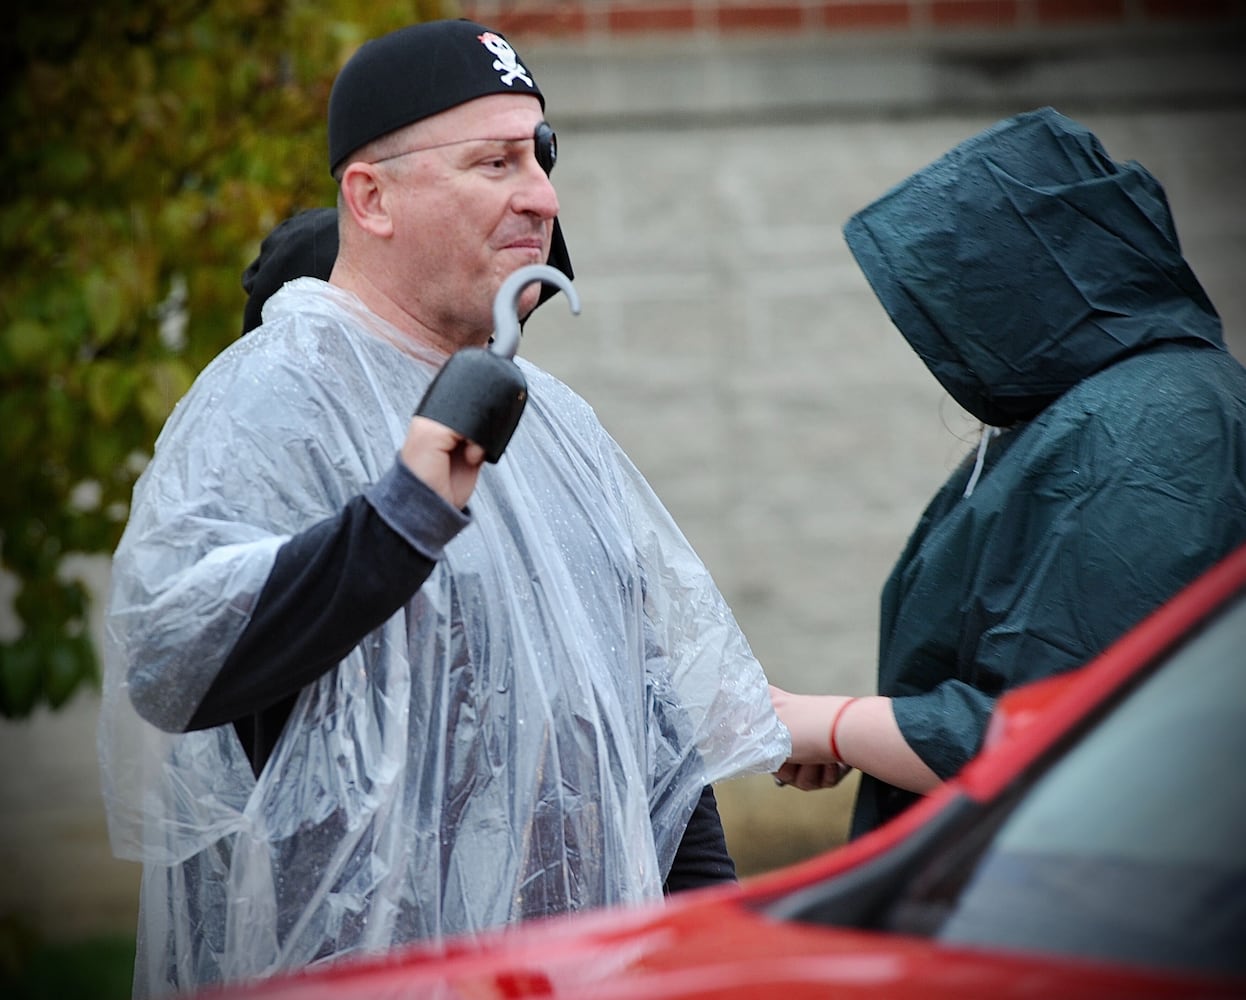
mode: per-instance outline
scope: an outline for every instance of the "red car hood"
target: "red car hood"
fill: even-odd
[[[996,1000],[1151,998],[1241,998],[1242,983],[1217,984],[1154,972],[946,947],[925,939],[774,921],[755,911],[752,902],[767,882],[761,878],[742,887],[700,891],[663,906],[562,917],[439,947],[417,946],[371,960],[346,962],[208,995],[235,1000],[476,1000],[529,997],[677,1000],[794,1000],[833,997],[837,1000],[964,1000],[981,997]]]

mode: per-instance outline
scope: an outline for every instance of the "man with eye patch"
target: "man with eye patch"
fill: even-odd
[[[631,903],[735,879],[711,786],[734,774],[775,770],[791,748],[771,705],[766,678],[714,582],[651,489],[580,396],[520,356],[530,400],[502,459],[484,464],[481,445],[412,411],[450,354],[489,342],[496,291],[517,268],[541,262],[573,277],[551,174],[558,147],[531,69],[500,34],[465,19],[415,25],[365,43],[342,69],[329,99],[329,167],[339,186],[338,206],[302,214],[276,228],[247,273],[246,334],[206,368],[169,420],[139,485],[114,563],[99,747],[114,851],[143,863],[135,995],[174,993],[550,915]],[[524,319],[555,290],[530,284],[517,303]]]

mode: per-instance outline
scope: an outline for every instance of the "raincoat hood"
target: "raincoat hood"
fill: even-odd
[[[1008,118],[966,140],[853,216],[844,228],[847,244],[893,322],[941,384],[964,409],[987,424],[1000,427],[1031,419],[1075,384],[1126,356],[1167,340],[1201,341],[1224,347],[1218,314],[1183,257],[1161,185],[1141,164],[1113,162],[1092,132],[1049,107]],[[1087,236],[1086,218],[1094,220],[1093,232]]]

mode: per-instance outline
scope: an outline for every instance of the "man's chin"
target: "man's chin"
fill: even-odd
[[[547,263],[548,254],[538,248],[509,248],[505,253],[504,259],[509,273],[524,266]]]
[[[536,307],[539,301],[543,284],[537,280],[525,286],[520,293],[517,304],[517,313],[521,320],[526,318]],[[528,259],[519,262],[508,268],[504,277],[498,284],[498,290],[506,278],[522,267],[545,263],[538,250],[526,255]]]
[[[535,309],[539,301],[541,287],[540,283],[535,285],[530,286],[521,294],[516,311],[521,322],[526,320]]]

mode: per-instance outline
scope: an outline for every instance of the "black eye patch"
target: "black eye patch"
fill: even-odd
[[[556,134],[548,122],[542,121],[536,127],[534,133],[535,156],[539,164],[548,177],[550,175],[557,159],[557,143]]]

